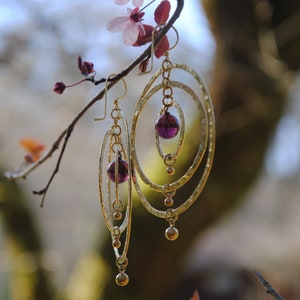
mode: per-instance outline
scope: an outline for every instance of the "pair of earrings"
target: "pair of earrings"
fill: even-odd
[[[113,247],[119,272],[116,277],[116,284],[123,287],[130,281],[126,271],[128,260],[127,256],[131,229],[132,201],[132,191],[134,186],[140,200],[149,213],[161,219],[165,219],[168,225],[165,231],[165,237],[172,242],[177,239],[179,235],[176,223],[180,215],[184,212],[193,204],[200,194],[208,178],[212,165],[215,143],[215,122],[212,101],[206,85],[193,69],[185,65],[172,63],[169,58],[169,52],[166,52],[161,68],[153,76],[145,87],[136,106],[132,119],[130,131],[127,122],[119,105],[119,100],[125,97],[127,90],[126,81],[122,79],[124,87],[124,95],[114,100],[111,114],[112,124],[105,134],[100,151],[99,166],[99,184],[100,204],[106,225],[111,234]],[[157,105],[158,99],[161,107],[157,109],[159,115],[153,121],[152,140],[156,146],[155,152],[157,156],[152,165],[158,164],[157,176],[151,176],[150,172],[146,172],[142,158],[144,153],[139,144],[141,130],[145,116],[149,119],[149,112],[145,113],[146,106]],[[181,188],[193,177],[201,165],[202,173],[196,185],[186,200],[176,199],[176,192]],[[157,207],[146,197],[149,191],[158,193],[163,201]],[[186,133],[186,126],[192,126],[190,119],[196,120],[197,132],[193,132],[192,140]],[[186,140],[194,146],[185,145]],[[189,160],[189,165],[185,162]]]

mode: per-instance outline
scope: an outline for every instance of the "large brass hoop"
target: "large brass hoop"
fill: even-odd
[[[163,88],[161,83],[153,87],[152,86],[164,70],[159,70],[150,80],[146,86],[136,107],[132,122],[130,137],[130,150],[132,162],[138,176],[147,186],[156,191],[164,194],[168,192],[172,193],[184,185],[195,173],[204,158],[206,159],[203,173],[196,187],[193,191],[189,198],[176,208],[166,210],[161,210],[154,208],[145,196],[139,184],[138,180],[134,181],[135,188],[141,201],[147,210],[152,214],[160,218],[169,219],[168,215],[177,216],[189,208],[199,196],[206,182],[211,169],[213,159],[215,144],[215,123],[211,98],[208,90],[205,84],[195,71],[185,65],[179,64],[172,64],[170,69],[180,69],[190,74],[196,81],[199,89],[196,93],[193,89],[181,82],[175,81],[170,81],[169,84],[172,88],[177,88],[186,92],[195,103],[200,114],[201,122],[203,128],[200,132],[200,141],[197,152],[192,164],[188,169],[184,175],[174,182],[163,185],[157,184],[149,179],[141,168],[136,149],[136,130],[141,112],[149,99],[158,91]]]

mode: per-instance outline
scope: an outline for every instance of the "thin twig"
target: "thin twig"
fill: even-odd
[[[54,152],[59,149],[59,145],[65,136],[65,139],[56,164],[55,168],[50,177],[47,184],[44,188],[39,191],[34,191],[34,194],[42,195],[41,207],[43,206],[45,197],[50,186],[55,176],[58,172],[67,144],[76,124],[81,118],[97,101],[102,99],[107,91],[109,90],[117,83],[123,78],[125,77],[147,57],[151,54],[152,46],[150,45],[144,52],[123,70],[119,73],[108,80],[102,78],[96,82],[96,85],[102,83],[109,81],[106,87],[101,90],[95,97],[82,108],[67,127],[68,128],[64,129],[52,146],[46,154],[36,162],[32,164],[26,169],[19,171],[9,172],[5,173],[6,177],[13,181],[21,178],[25,179],[27,175],[28,175],[42,164],[51,157]],[[167,23],[160,32],[154,40],[154,46],[158,44],[166,33],[168,32],[180,15],[184,5],[184,0],[177,0],[177,6],[173,14]]]
[[[59,167],[65,151],[66,146],[71,135],[73,128],[74,127],[70,127],[66,134],[64,142],[60,153],[58,159],[56,163],[56,166],[50,177],[47,184],[44,189],[43,189],[39,191],[33,191],[33,194],[42,195],[42,198],[40,206],[43,207],[44,203],[45,197],[50,186],[55,176],[59,171]]]
[[[255,274],[266,289],[266,293],[267,293],[273,296],[275,298],[273,299],[280,300],[284,300],[274,289],[268,281],[257,271],[255,271]]]

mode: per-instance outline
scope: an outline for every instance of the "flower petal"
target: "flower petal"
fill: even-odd
[[[123,40],[125,44],[126,45],[131,46],[136,42],[138,38],[139,32],[138,24],[137,24],[133,22],[126,22],[123,29]]]
[[[154,18],[157,24],[160,25],[164,25],[167,21],[168,20],[171,6],[169,1],[168,0],[164,0],[159,4],[154,13]]]
[[[133,6],[137,7],[141,7],[143,4],[144,0],[132,0],[132,2]]]
[[[128,16],[132,16],[130,15],[136,13],[139,9],[138,8],[133,10],[134,9],[128,8],[127,7],[127,12]]]
[[[25,149],[27,152],[27,153],[24,157],[24,158],[27,163],[31,163],[35,162],[40,158],[41,154],[45,148],[45,145],[39,142],[38,140],[30,138],[25,138],[27,139],[22,139],[20,142],[21,147]]]
[[[126,16],[121,16],[113,19],[108,23],[106,27],[108,31],[114,32],[118,32],[122,31],[125,24],[125,23],[129,21],[129,18]]]
[[[143,28],[144,34],[141,34],[141,31],[139,31],[138,39],[136,41],[133,45],[134,46],[141,46],[152,41],[152,36],[153,26],[149,25],[143,24]]]
[[[82,72],[82,59],[80,55],[79,55],[77,59],[77,64],[80,71]]]
[[[159,58],[164,55],[166,51],[168,51],[170,47],[168,39],[166,35],[164,36],[163,36],[162,40],[158,43],[154,50],[154,53],[157,58]]]
[[[147,69],[147,67],[149,63],[150,58],[147,58],[145,59],[140,63],[139,68],[140,73],[145,73]]]
[[[128,0],[114,0],[114,3],[117,5],[124,5],[128,3],[130,1]]]

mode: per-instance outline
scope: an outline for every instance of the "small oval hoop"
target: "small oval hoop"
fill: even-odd
[[[157,132],[155,132],[156,147],[157,147],[160,157],[165,160],[167,156],[171,156],[175,158],[176,161],[176,158],[179,154],[182,148],[183,144],[185,129],[185,120],[183,111],[180,105],[174,100],[173,99],[173,104],[176,109],[178,113],[180,122],[180,126],[179,139],[178,144],[175,150],[172,154],[164,154],[160,139]]]

